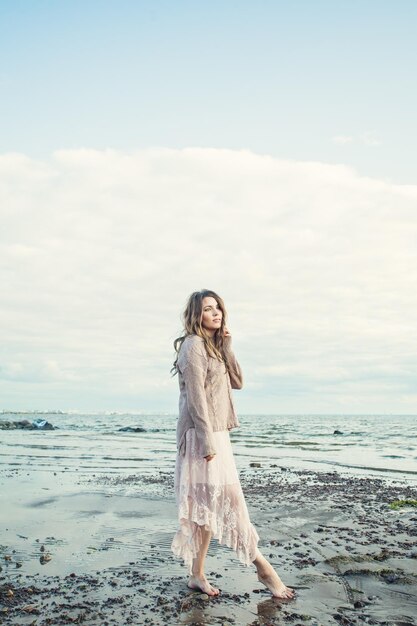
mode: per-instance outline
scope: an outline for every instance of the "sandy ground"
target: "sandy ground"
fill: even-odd
[[[66,470],[37,472],[5,469],[0,475],[2,493],[0,541],[0,623],[44,625],[76,624],[109,625],[118,624],[245,625],[306,624],[312,626],[332,624],[369,624],[406,626],[417,623],[417,509],[411,506],[393,510],[388,505],[395,500],[417,498],[417,488],[409,483],[373,478],[348,477],[339,474],[289,470],[264,463],[260,468],[248,468],[241,472],[242,485],[252,520],[261,538],[259,547],[276,568],[284,582],[296,590],[298,596],[292,601],[278,601],[257,581],[255,570],[242,565],[231,550],[212,542],[207,560],[207,575],[222,592],[216,599],[187,589],[186,568],[170,553],[170,543],[177,526],[171,474],[157,473],[153,476],[99,475],[84,476]]]

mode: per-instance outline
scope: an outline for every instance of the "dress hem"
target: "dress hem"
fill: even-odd
[[[180,528],[174,536],[171,546],[172,551],[175,556],[182,559],[187,567],[190,574],[192,573],[192,567],[193,559],[197,557],[202,541],[202,527],[212,532],[212,538],[218,541],[218,543],[234,550],[240,562],[246,566],[250,566],[256,558],[258,550],[259,535],[253,525],[249,524],[249,537],[243,537],[239,531],[235,530],[225,530],[221,523],[217,520],[206,519],[210,516],[207,510],[199,514],[188,517],[179,517]]]

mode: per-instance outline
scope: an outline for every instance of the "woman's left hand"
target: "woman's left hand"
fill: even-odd
[[[226,336],[224,337],[230,336],[231,338],[231,334],[230,331],[226,328],[228,327],[224,327],[224,331],[223,336]]]

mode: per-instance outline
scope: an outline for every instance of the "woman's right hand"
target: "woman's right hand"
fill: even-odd
[[[210,455],[204,457],[208,463],[210,461],[215,457],[215,454]]]

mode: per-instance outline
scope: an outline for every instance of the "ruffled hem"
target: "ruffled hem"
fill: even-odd
[[[180,527],[173,539],[171,549],[174,555],[182,559],[191,574],[193,559],[197,557],[202,541],[202,527],[211,532],[213,538],[221,544],[234,550],[240,562],[247,566],[251,565],[257,555],[259,537],[257,531],[250,521],[243,498],[243,493],[241,502],[244,509],[240,515],[236,512],[231,516],[231,511],[223,508],[222,512],[213,512],[205,506],[198,503],[184,493],[179,508],[179,519]],[[241,492],[240,485],[230,485],[235,491]]]
[[[187,567],[190,574],[192,573],[192,567],[193,559],[197,557],[202,541],[201,524],[182,518],[180,521],[180,530],[177,531],[172,542],[171,549],[175,556],[182,559]],[[250,566],[256,557],[257,553],[257,545],[259,537],[254,527],[251,524],[252,534],[251,541],[249,547],[242,539],[237,531],[230,531],[224,534],[216,533],[209,525],[204,524],[206,530],[212,530],[212,538],[217,539],[219,544],[227,546],[235,551],[239,560],[246,566]]]

